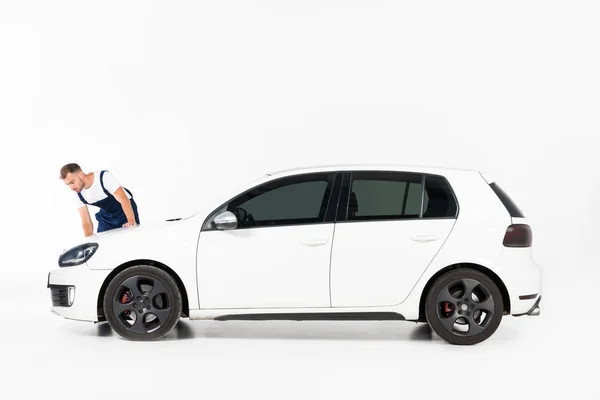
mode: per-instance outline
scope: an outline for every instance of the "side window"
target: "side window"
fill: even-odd
[[[353,172],[350,184],[350,195],[348,205],[348,214],[347,219],[351,221],[384,220],[411,218],[419,218],[421,211],[422,175],[405,173],[369,171]]]
[[[442,177],[427,175],[425,182],[425,189],[423,209],[423,218],[456,217],[457,205],[455,198],[447,181]]]
[[[237,197],[227,205],[227,210],[233,212],[238,218],[240,228],[251,227],[318,223],[324,221],[335,175],[334,173],[326,174],[309,174],[285,178],[267,183]]]

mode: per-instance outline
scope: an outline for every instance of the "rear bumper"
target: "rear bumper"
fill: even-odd
[[[543,272],[542,267],[535,262],[532,258],[531,248],[505,248],[497,264],[496,272],[505,285],[508,293],[510,308],[510,314],[514,316],[531,315],[535,315],[539,313],[539,306],[543,292]]]
[[[543,289],[542,284],[542,271],[539,265],[532,263],[524,263],[518,265],[519,271],[515,271],[509,278],[505,280],[509,292],[510,302],[510,314],[514,316],[533,315],[538,315],[540,310],[539,308],[542,296]]]
[[[511,314],[516,317],[523,316],[539,316],[539,315],[541,311],[541,307],[540,305],[542,297],[540,294],[535,301],[535,302],[527,312],[516,314]]]

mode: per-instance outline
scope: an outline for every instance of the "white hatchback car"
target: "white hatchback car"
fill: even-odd
[[[504,316],[539,315],[542,286],[542,270],[532,259],[532,230],[522,212],[492,178],[473,170],[399,166],[341,165],[289,170],[263,176],[238,192],[226,194],[212,208],[153,227],[122,228],[91,236],[59,257],[59,268],[50,271],[47,285],[51,292],[52,311],[66,318],[87,321],[107,321],[120,336],[134,340],[156,340],[167,334],[181,318],[225,320],[383,320],[392,319],[428,323],[439,336],[451,344],[476,344],[492,336]]]

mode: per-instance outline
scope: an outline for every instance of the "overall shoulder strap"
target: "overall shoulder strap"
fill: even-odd
[[[100,180],[101,186],[105,194],[110,197],[112,194],[108,192],[104,186],[103,179],[104,173],[108,171],[102,170],[100,174]]]
[[[81,194],[82,193],[77,193],[77,194],[79,198],[83,203],[87,205],[89,204],[84,198]]]

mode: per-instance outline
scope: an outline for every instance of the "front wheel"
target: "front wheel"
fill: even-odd
[[[169,274],[158,268],[151,266],[134,266],[126,269],[115,276],[108,286],[103,301],[104,312],[111,328],[124,338],[131,340],[157,340],[169,333],[179,320],[182,310],[182,301],[181,294],[175,281]]]
[[[461,345],[471,345],[479,343],[489,338],[497,329],[502,319],[504,307],[501,292],[495,283],[487,276],[481,272],[469,269],[459,269],[448,272],[436,280],[428,293],[426,307],[426,318],[433,331],[446,341],[452,344]]]

